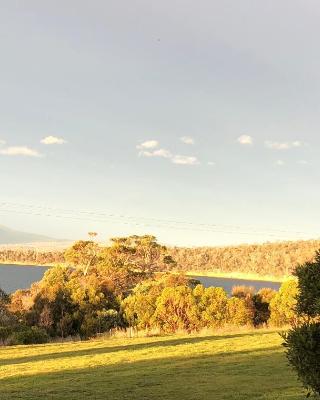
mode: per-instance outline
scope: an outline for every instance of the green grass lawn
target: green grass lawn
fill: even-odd
[[[220,336],[179,336],[124,339],[109,339],[86,342],[0,348],[0,400],[22,399],[27,400],[47,399],[62,400],[104,399],[117,400],[150,400],[154,399],[161,400],[259,399],[303,399],[305,394],[292,371],[287,365],[279,335],[273,332],[258,331]]]

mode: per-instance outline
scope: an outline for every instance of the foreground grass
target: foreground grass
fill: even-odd
[[[125,339],[110,339],[86,342],[0,348],[0,400],[22,399],[27,400],[47,399],[60,400],[104,399],[117,400],[160,400],[255,399],[304,399],[304,394],[292,371],[288,366],[281,345],[281,339],[276,332],[257,332],[232,334],[221,336],[180,336]]]

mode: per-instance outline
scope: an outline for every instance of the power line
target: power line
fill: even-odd
[[[9,213],[29,215],[72,220],[78,221],[103,222],[110,222],[110,220],[124,225],[140,227],[159,228],[185,230],[197,232],[205,232],[244,235],[261,235],[265,237],[276,238],[278,239],[285,235],[301,235],[306,236],[309,234],[302,232],[293,232],[273,229],[267,230],[257,230],[254,228],[246,228],[250,231],[244,231],[244,228],[238,225],[229,225],[207,224],[196,223],[166,219],[126,216],[126,215],[101,212],[64,209],[44,206],[5,202],[0,202],[0,211]],[[28,209],[23,211],[23,208]]]

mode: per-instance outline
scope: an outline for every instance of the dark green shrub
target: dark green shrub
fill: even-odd
[[[320,252],[316,252],[315,263],[308,262],[304,265],[297,267],[295,274],[298,279],[298,290],[296,298],[296,312],[298,317],[297,322],[289,332],[283,336],[285,340],[284,345],[287,350],[287,358],[297,372],[299,378],[308,390],[310,395],[311,391],[320,395],[320,313]]]
[[[20,345],[39,344],[46,343],[49,341],[49,337],[45,330],[41,328],[37,327],[24,327],[24,328],[17,331],[12,334],[9,339],[9,343],[12,345]]]
[[[10,327],[6,327],[0,326],[0,344],[6,344],[7,341],[12,333],[12,329]]]
[[[320,394],[320,323],[304,324],[291,330],[286,334],[283,335],[285,340],[284,345],[287,349],[287,357],[292,366],[296,369],[299,378],[306,389],[311,390],[319,394]]]
[[[312,263],[310,262],[296,268],[294,275],[297,276],[299,284],[299,293],[297,297],[297,311],[300,315],[304,314],[311,317],[315,317],[320,315],[320,251],[316,252],[315,262]]]

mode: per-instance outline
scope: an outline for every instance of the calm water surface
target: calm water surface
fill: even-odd
[[[49,267],[31,266],[26,266],[6,265],[0,264],[0,287],[7,293],[11,293],[19,289],[25,289],[30,287],[32,283],[41,280],[45,272]]]
[[[30,287],[32,283],[41,280],[45,272],[50,267],[30,266],[4,265],[0,263],[0,286],[6,293],[11,293],[19,289],[25,289]],[[264,287],[272,288],[278,290],[281,284],[276,282],[272,282],[249,280],[208,277],[194,276],[193,278],[197,279],[206,287],[214,286],[218,287],[222,287],[229,293],[231,293],[232,287],[239,285],[252,286],[257,290]]]
[[[254,280],[249,280],[229,278],[204,277],[202,276],[193,276],[193,278],[199,280],[203,286],[207,288],[212,286],[219,287],[223,287],[227,293],[231,294],[233,286],[250,286],[254,287],[257,291],[262,288],[271,288],[275,290],[279,290],[281,283],[277,282],[260,281]]]

